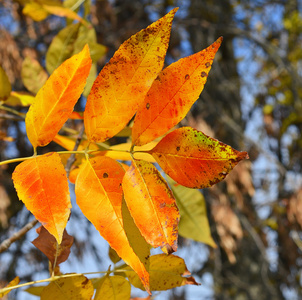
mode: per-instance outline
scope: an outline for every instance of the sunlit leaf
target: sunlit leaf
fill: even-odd
[[[130,244],[124,226],[122,215],[122,181],[125,171],[117,162],[107,157],[100,156],[89,160],[81,169],[77,177],[75,188],[76,198],[77,203],[84,214],[122,259],[134,269],[137,273],[147,289],[149,285],[149,275],[146,268],[148,257],[139,257]]]
[[[87,26],[88,24],[87,22],[76,13],[70,9],[66,7],[60,6],[45,5],[43,4],[42,6],[48,13],[53,14],[57,16],[69,18],[73,20],[76,20]]]
[[[44,146],[51,142],[66,121],[73,110],[73,108],[83,91],[91,66],[91,60],[89,54],[89,49],[87,44],[79,54],[75,55],[63,63],[60,67],[56,69],[36,96],[34,102],[31,106],[26,116],[26,128],[28,137],[34,148],[38,146]]]
[[[33,245],[46,255],[53,267],[55,260],[57,265],[67,260],[70,253],[70,249],[73,243],[74,238],[67,233],[66,229],[64,230],[61,244],[57,246],[57,243],[54,237],[42,226],[35,230],[39,235],[33,242],[32,240]]]
[[[16,277],[11,281],[9,282],[7,286],[5,286],[5,288],[12,287],[18,285],[20,281],[19,277],[18,276]],[[11,290],[8,291],[0,293],[0,296],[1,298],[8,294]]]
[[[9,97],[5,103],[6,105],[13,106],[18,106],[27,107],[31,105],[34,101],[35,97],[28,93],[24,92],[18,92],[12,91]]]
[[[211,246],[216,248],[216,245],[212,238],[208,219],[207,214],[205,200],[201,192],[195,189],[187,188],[183,186],[168,178],[168,181],[170,185],[178,207],[180,212],[179,235],[197,241],[205,243]]]
[[[150,257],[150,265],[149,269],[150,277],[150,285],[151,291],[162,290],[166,290],[185,285],[199,285],[191,275],[187,268],[183,259],[177,256],[173,255],[160,254],[158,255],[154,255]],[[127,270],[126,274],[129,279],[131,284],[138,288],[143,290],[144,288],[139,280],[138,276],[133,272]]]
[[[137,226],[147,242],[151,244],[154,247],[162,247],[165,252],[170,253],[177,250],[178,224],[179,218],[179,214],[174,197],[166,182],[164,180],[153,164],[140,160],[142,161],[133,161],[131,166],[123,178],[123,189],[126,202],[132,216]]]
[[[20,200],[22,200],[27,208],[39,221],[56,239],[59,244],[61,243],[64,230],[70,214],[71,205],[67,180],[66,173],[62,164],[59,154],[55,153],[48,153],[38,157],[34,157],[19,164],[13,173],[12,178]]]
[[[44,285],[40,286],[32,286],[24,290],[25,291],[30,294],[37,296],[40,296],[43,290],[46,286]]]
[[[111,300],[125,300],[130,299],[131,289],[130,283],[124,277],[115,275],[117,276],[104,276],[101,280],[96,290],[96,294],[94,298],[94,300],[104,300],[102,299]]]
[[[33,20],[38,22],[44,20],[49,14],[43,7],[42,5],[36,2],[30,2],[25,5],[22,11],[23,14],[28,16],[33,19]]]
[[[95,81],[88,97],[84,117],[86,132],[89,141],[100,142],[104,141],[118,133],[128,122],[132,118],[155,78],[162,69],[169,40],[172,21],[177,9],[173,9],[170,13],[134,35],[122,44],[111,59],[102,70]]]
[[[240,160],[248,158],[247,152],[240,152],[225,144],[202,133],[190,127],[182,127],[168,134],[159,142],[155,148],[149,151],[154,157],[163,170],[173,179],[181,185],[192,188],[205,188],[213,185],[223,180],[228,173],[233,169]]]
[[[74,300],[91,300],[94,293],[94,289],[92,284],[90,280],[83,275],[68,277],[64,277],[52,282],[47,286],[43,290],[41,294],[41,300],[67,300],[65,299]]]
[[[44,84],[48,78],[48,75],[38,61],[30,57],[26,57],[23,62],[22,65],[21,75],[24,86],[26,87],[28,91],[33,92],[31,93],[36,94]]]
[[[0,65],[0,100],[5,100],[10,96],[11,90],[11,85],[10,83],[7,75],[3,68]]]
[[[180,60],[170,65],[162,71],[153,83],[137,113],[132,130],[133,145],[142,145],[147,143],[162,135],[181,121],[186,115],[193,104],[198,98],[203,89],[215,55],[222,41],[221,37],[215,42],[204,50]]]

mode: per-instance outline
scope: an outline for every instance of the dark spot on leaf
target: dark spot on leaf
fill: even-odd
[[[177,148],[176,146],[176,151],[179,151],[180,149],[179,145]]]
[[[147,111],[150,107],[150,103],[147,103],[146,106]]]
[[[103,173],[103,178],[108,178],[108,173],[104,172],[106,173]]]
[[[210,67],[210,63],[208,62],[205,64],[206,68],[209,68]]]
[[[201,77],[206,77],[207,75],[207,73],[203,71],[202,73],[201,71]]]
[[[188,74],[185,75],[185,80],[188,80],[190,77],[190,75]]]

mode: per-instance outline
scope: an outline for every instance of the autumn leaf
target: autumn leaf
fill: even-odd
[[[28,93],[24,92],[18,92],[12,91],[10,94],[10,95],[6,101],[5,104],[11,106],[16,106],[27,107],[31,105],[34,101],[35,97]],[[25,118],[25,114],[24,112],[24,116]]]
[[[8,283],[8,285],[4,287],[7,288],[12,287],[18,285],[20,281],[19,277],[18,276],[16,277]],[[1,298],[8,294],[11,290],[3,292],[1,292],[0,295]]]
[[[205,188],[213,185],[223,180],[228,173],[235,167],[240,160],[248,158],[247,152],[240,152],[225,144],[202,133],[190,127],[183,127],[173,131],[167,135],[158,143],[156,147],[149,152],[154,157],[165,173],[181,185],[191,188]]]
[[[121,276],[116,275],[114,276],[105,276],[101,279],[97,289],[96,290],[96,294],[94,298],[94,300],[101,300],[105,299],[107,300],[130,299],[131,289],[130,283],[123,277]]]
[[[144,260],[136,254],[130,244],[124,228],[122,213],[122,179],[125,173],[124,169],[119,164],[119,163],[108,157],[99,156],[89,160],[81,169],[76,179],[75,190],[77,203],[85,216],[96,228],[103,237],[124,261],[134,269],[139,276],[147,290],[149,290],[149,275],[146,269],[147,257]]]
[[[94,289],[91,281],[83,275],[78,275],[80,276],[64,277],[52,282],[47,286],[43,290],[41,294],[41,300],[57,300],[76,299],[87,300],[91,299],[94,293]]]
[[[59,244],[61,243],[64,229],[65,229],[70,213],[71,204],[70,200],[67,177],[59,155],[56,153],[49,153],[38,157],[34,157],[19,164],[13,173],[12,177],[19,199],[22,200],[26,207],[47,230],[51,234],[53,235]]]
[[[149,269],[150,277],[150,285],[151,291],[161,291],[166,290],[185,285],[199,285],[191,275],[187,268],[183,259],[179,257],[174,255],[158,254],[150,257],[150,265]],[[139,280],[138,276],[133,272],[129,270],[125,272],[129,279],[130,283],[134,286],[143,290],[144,288]]]
[[[33,93],[33,94],[37,94],[40,89],[44,84],[48,78],[48,74],[47,73],[43,68],[38,61],[28,56],[29,57],[25,57],[24,62],[23,60],[21,74],[22,81],[27,90]]]
[[[179,231],[179,235],[186,238],[192,239],[196,241],[205,243],[215,248],[217,247],[211,235],[209,223],[207,215],[206,206],[205,200],[201,192],[195,189],[190,189],[183,186],[177,183],[170,178],[167,179],[176,200],[176,202],[180,212]]]
[[[54,237],[42,226],[35,230],[39,235],[32,243],[33,245],[46,255],[53,267],[56,259],[56,266],[63,262],[67,260],[70,253],[70,249],[73,243],[74,238],[67,233],[66,229],[64,230],[61,244],[57,246],[57,243]]]
[[[138,228],[148,243],[155,247],[162,247],[166,253],[171,253],[177,250],[178,224],[179,218],[179,214],[174,197],[166,182],[164,180],[153,164],[143,161],[135,161],[135,159],[123,179],[123,189],[126,202],[130,212]]]
[[[47,145],[55,136],[67,120],[72,111],[84,88],[91,66],[91,60],[88,46],[85,46],[83,50],[79,54],[75,55],[63,63],[60,67],[56,69],[36,96],[34,102],[31,106],[26,116],[26,128],[28,137],[34,148]]]
[[[6,100],[10,95],[12,89],[7,75],[3,68],[0,65],[0,100]]]
[[[219,48],[222,41],[222,36],[209,47],[197,53],[182,59],[170,65],[162,71],[153,83],[138,111],[135,118],[132,133],[133,144],[140,146],[145,144],[164,134],[180,122],[186,115],[195,101],[197,100],[204,87],[215,55]]]
[[[168,46],[172,21],[177,9],[174,9],[165,16],[131,37],[123,43],[99,74],[93,85],[87,101],[84,117],[86,132],[89,141],[100,142],[107,140],[123,129],[135,113],[140,103],[144,98],[152,83],[163,67],[165,56]]]

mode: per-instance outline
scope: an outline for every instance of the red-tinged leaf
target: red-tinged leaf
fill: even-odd
[[[129,243],[129,239],[125,231],[122,213],[122,179],[125,173],[124,169],[117,162],[112,159],[107,157],[100,156],[89,160],[80,170],[76,180],[75,190],[77,203],[84,214],[87,218],[96,228],[103,237],[107,240],[110,245],[125,262],[133,268],[140,278],[147,290],[149,290],[149,275],[146,268],[148,257],[143,257],[135,252]]]
[[[177,250],[178,225],[179,217],[179,212],[173,195],[167,184],[153,164],[143,161],[133,161],[131,166],[123,178],[123,189],[126,202],[130,212],[138,228],[148,243],[155,247],[162,247],[164,252],[171,253]]]
[[[74,106],[79,98],[84,88],[91,66],[91,60],[88,46],[86,45],[83,50],[66,61],[59,67],[56,69],[36,96],[34,101],[29,110],[26,116],[26,128],[28,137],[34,148],[47,145],[52,140],[71,114]]]
[[[199,285],[191,275],[187,268],[183,259],[179,257],[174,255],[158,254],[150,257],[150,267],[149,271],[150,275],[150,285],[151,291],[156,291],[166,290],[185,285]],[[126,274],[131,284],[140,289],[144,289],[136,274],[130,271],[127,271]]]
[[[235,167],[240,160],[249,158],[247,152],[240,152],[225,144],[204,134],[201,132],[189,127],[183,127],[170,133],[161,140],[153,150],[149,151],[154,157],[163,170],[173,179],[181,185],[192,188],[205,188],[213,185],[223,180],[228,173]]]
[[[64,277],[52,282],[47,286],[43,290],[41,294],[41,300],[71,300],[77,300],[75,299],[84,300],[91,300],[94,293],[93,283],[87,278],[83,275],[78,275],[80,276]]]
[[[88,140],[96,142],[102,142],[112,137],[125,127],[125,126],[135,113],[140,103],[144,98],[152,83],[163,67],[165,56],[168,46],[172,21],[177,9],[174,9],[165,16],[131,37],[123,43],[111,59],[105,66],[98,76],[93,85],[87,100],[86,108],[84,114],[85,127]]]
[[[18,276],[16,277],[11,281],[8,284],[5,288],[7,288],[15,286],[19,284],[20,280]],[[11,290],[6,290],[8,291],[0,292],[0,296],[1,298],[8,294]]]
[[[56,239],[59,245],[61,243],[64,229],[65,229],[70,213],[71,204],[69,195],[68,182],[64,168],[61,162],[60,156],[56,153],[49,153],[42,156],[34,157],[19,164],[13,173],[12,177],[19,199],[22,200],[27,208],[36,218]]]
[[[55,259],[56,261],[56,266],[63,262],[67,260],[70,253],[70,249],[73,243],[74,238],[67,233],[66,229],[64,230],[63,235],[62,241],[60,245],[58,245],[54,237],[42,226],[35,230],[39,235],[33,242],[32,240],[33,245],[46,255],[53,267]]]
[[[210,46],[202,51],[182,59],[170,65],[161,72],[158,77],[153,83],[137,113],[132,130],[132,134],[133,144],[141,146],[164,134],[182,120],[186,115],[195,101],[197,100],[205,85],[214,57],[220,46],[223,38],[220,38]]]
[[[108,276],[106,275],[101,279],[97,289],[96,290],[96,296],[95,294],[94,300],[105,300],[103,299],[110,300],[126,300],[130,299],[131,289],[130,283],[124,277],[116,275],[114,276]]]

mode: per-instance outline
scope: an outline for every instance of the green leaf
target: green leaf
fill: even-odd
[[[32,92],[33,94],[37,94],[37,93],[44,84],[48,78],[48,74],[47,73],[43,68],[38,61],[30,57],[26,57],[23,62],[22,65],[21,75],[24,86],[26,87],[28,91]]]
[[[187,188],[177,183],[169,177],[167,175],[167,180],[171,188],[175,198],[178,207],[180,212],[179,233],[182,236],[186,238],[192,239],[196,241],[205,243],[215,248],[217,247],[215,243],[212,238],[208,221],[205,200],[201,192],[195,189]]]
[[[76,24],[72,24],[66,27],[59,32],[53,39],[51,44],[48,49],[46,56],[46,68],[49,74],[50,74],[67,59],[71,57],[74,53],[74,45],[78,36],[80,26],[80,22]]]

